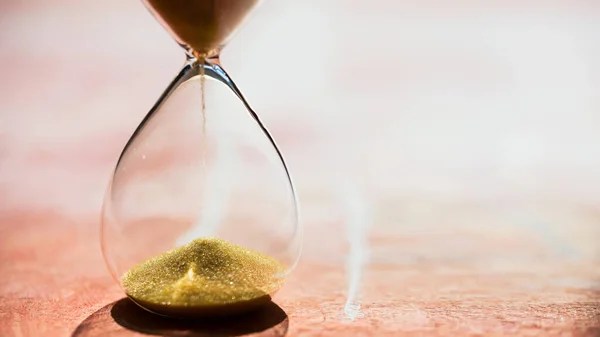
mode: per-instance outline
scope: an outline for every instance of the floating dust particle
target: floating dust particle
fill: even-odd
[[[143,307],[158,314],[179,317],[191,317],[235,314],[251,310],[270,301],[270,296],[280,289],[283,283],[284,264],[271,257],[218,238],[201,238],[157,256],[129,270],[123,277],[123,285],[128,296]]]
[[[144,0],[153,13],[171,33],[180,44],[188,46],[198,53],[203,54],[210,54],[221,47],[253,8],[258,4],[259,0]]]

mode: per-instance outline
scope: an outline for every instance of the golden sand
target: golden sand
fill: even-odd
[[[273,258],[217,238],[199,238],[190,243],[157,256],[129,270],[123,277],[123,285],[128,296],[145,308],[156,313],[169,316],[188,317],[235,314],[251,310],[270,301],[270,297],[282,286],[285,266]]]
[[[221,47],[225,41],[234,31],[248,14],[257,4],[259,0],[145,0],[148,6],[174,36],[180,44],[191,47],[198,55],[208,56],[214,51]]]

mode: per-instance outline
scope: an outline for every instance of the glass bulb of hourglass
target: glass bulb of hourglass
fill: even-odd
[[[186,317],[239,313],[253,309],[267,302],[280,289],[286,276],[295,265],[300,255],[302,235],[299,225],[295,193],[282,156],[259,119],[249,107],[231,80],[219,65],[190,59],[137,129],[122,153],[109,184],[104,201],[101,243],[106,263],[112,275],[131,299],[147,310],[167,316]]]
[[[245,19],[260,2],[260,0],[144,0],[145,5],[155,17],[171,35],[188,53],[198,57],[205,57],[215,55],[229,40]]]

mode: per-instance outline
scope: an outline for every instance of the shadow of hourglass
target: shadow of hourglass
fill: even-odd
[[[255,311],[245,315],[234,317],[206,320],[182,320],[169,318],[156,315],[144,310],[127,298],[123,298],[100,309],[83,320],[73,333],[71,337],[112,336],[131,336],[137,333],[149,335],[202,337],[207,336],[264,336],[281,337],[286,335],[289,327],[289,319],[286,313],[279,306],[272,302]]]

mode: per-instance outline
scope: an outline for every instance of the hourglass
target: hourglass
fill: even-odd
[[[156,314],[183,318],[237,314],[253,310],[270,301],[298,260],[302,243],[295,192],[286,164],[272,137],[219,62],[219,54],[237,28],[258,4],[257,0],[145,0],[145,5],[185,50],[186,60],[182,69],[142,121],[122,151],[106,192],[103,208],[101,234],[101,246],[108,269],[130,299],[143,308]]]

